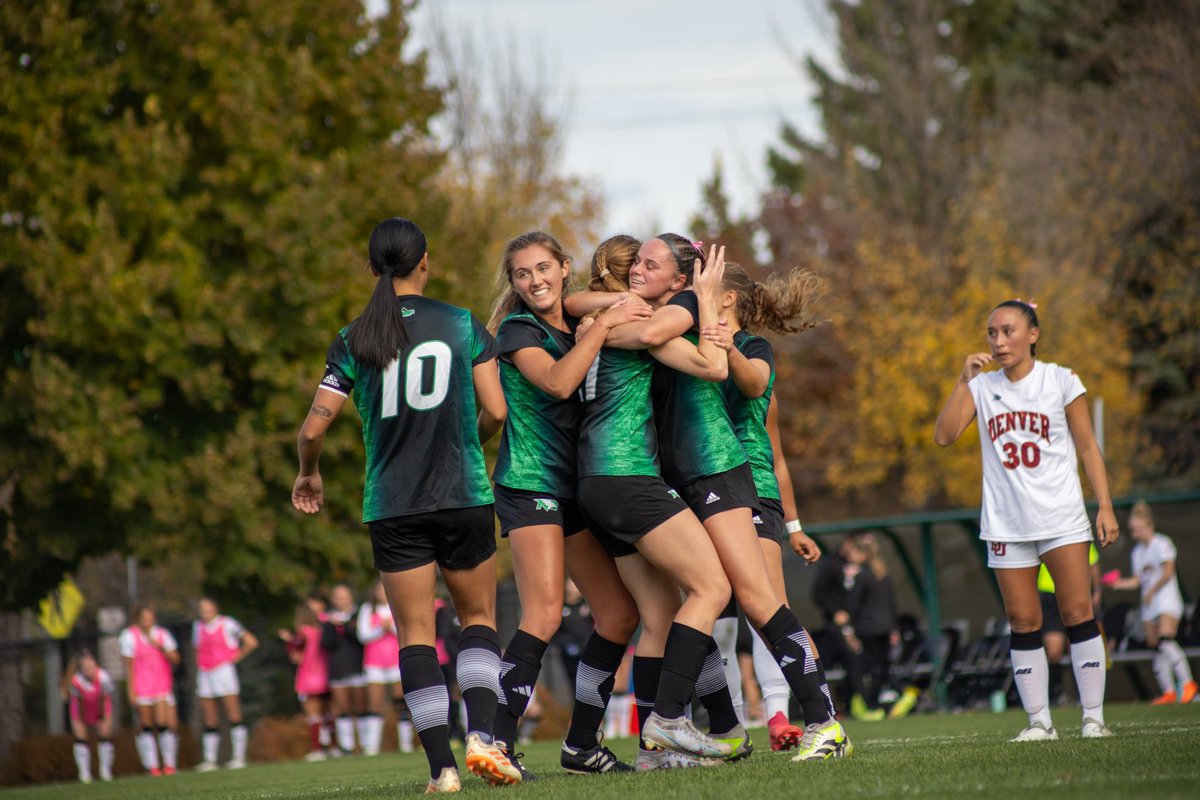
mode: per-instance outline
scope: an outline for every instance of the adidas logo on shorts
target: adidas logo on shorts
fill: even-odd
[[[711,504],[720,500],[720,497],[715,494],[714,492],[710,492],[706,499],[705,504]]]
[[[556,500],[545,498],[535,499],[535,511],[549,511],[553,512],[558,510],[558,504]]]
[[[798,661],[795,658],[788,655],[784,655],[780,661],[779,666],[782,668],[787,666]]]
[[[763,521],[760,515],[754,515],[752,519],[755,525],[762,525]]]
[[[531,697],[532,693],[532,687],[528,685],[518,686],[512,687],[511,691],[515,694],[521,695],[527,697]]]

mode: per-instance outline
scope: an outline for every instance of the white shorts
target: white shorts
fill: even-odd
[[[156,705],[161,702],[164,702],[171,706],[175,706],[175,699],[173,693],[169,693],[146,696],[136,696],[135,701],[137,706],[151,706]]]
[[[240,684],[235,666],[231,663],[225,663],[211,670],[197,670],[197,696],[203,699],[210,699],[227,696],[235,696],[240,694]]]
[[[352,688],[365,686],[366,682],[362,673],[360,673],[335,680],[330,680],[328,685],[330,689],[341,688]]]
[[[401,682],[401,674],[398,666],[387,667],[369,666],[364,667],[365,680],[367,684],[395,684]]]
[[[1140,611],[1142,622],[1151,622],[1163,615],[1168,615],[1178,620],[1183,619],[1184,609],[1181,595],[1169,585],[1159,591],[1150,602],[1141,606]]]
[[[1014,542],[992,541],[984,540],[989,549],[988,566],[994,569],[1026,568],[1039,566],[1045,553],[1066,545],[1081,543],[1089,543],[1094,540],[1090,528],[1078,532],[1040,540]]]

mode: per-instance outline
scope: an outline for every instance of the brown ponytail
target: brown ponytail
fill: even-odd
[[[599,245],[593,255],[591,263],[591,274],[588,286],[589,291],[622,292],[629,290],[629,272],[636,260],[641,241],[629,235],[616,235],[606,240]]]
[[[820,320],[809,319],[807,313],[811,306],[824,292],[824,282],[820,276],[805,268],[793,268],[785,277],[774,273],[763,283],[754,282],[741,266],[727,261],[722,286],[723,291],[734,291],[737,296],[735,308],[739,324],[747,330],[767,329],[781,334],[802,332],[820,324]]]

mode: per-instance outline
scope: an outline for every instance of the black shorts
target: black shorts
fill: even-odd
[[[780,542],[786,537],[784,522],[784,512],[781,501],[773,498],[765,498],[760,496],[757,500],[758,504],[758,513],[753,517],[758,537]]]
[[[511,531],[525,527],[552,525],[562,528],[564,536],[570,536],[587,528],[574,499],[563,499],[553,494],[510,488],[496,483],[494,488],[495,512],[500,522],[501,536],[506,538]]]
[[[700,478],[684,486],[679,487],[679,494],[702,522],[718,513],[738,508],[750,508],[754,513],[758,506],[758,499],[750,466],[746,463],[728,471]]]
[[[1051,592],[1045,592],[1039,591],[1039,596],[1042,612],[1042,633],[1050,632],[1065,633],[1065,627],[1062,621],[1055,594]]]
[[[435,561],[441,568],[453,570],[472,569],[494,555],[496,551],[495,523],[492,503],[482,506],[443,510],[388,518],[367,523],[371,538],[375,568],[382,572],[399,572],[423,566]]]
[[[635,544],[640,538],[687,508],[679,493],[669,487],[658,476],[591,476],[580,479],[577,491],[580,510],[592,533],[611,557],[616,558],[633,554],[636,550]]]

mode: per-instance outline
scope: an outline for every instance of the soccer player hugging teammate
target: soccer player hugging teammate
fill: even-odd
[[[591,530],[616,561],[622,579],[635,599],[643,625],[632,666],[643,742],[636,767],[652,769],[696,763],[696,757],[731,757],[733,746],[699,732],[685,716],[685,707],[705,664],[712,626],[729,597],[729,588],[708,535],[678,494],[660,477],[650,387],[656,358],[716,382],[728,375],[724,352],[708,341],[697,344],[673,336],[648,352],[643,344],[620,350],[608,346],[616,334],[641,322],[613,328],[585,383],[585,403],[578,448],[580,506]],[[582,313],[628,299],[626,277],[637,259],[638,240],[618,235],[601,244],[593,259],[593,291],[567,297],[568,309]],[[700,284],[703,314],[714,324],[722,259]],[[724,673],[717,664],[719,684],[724,687]],[[681,605],[679,589],[688,595]]]
[[[587,529],[576,504],[577,440],[582,404],[579,389],[611,328],[650,315],[649,307],[635,298],[612,305],[575,340],[576,319],[565,314],[561,303],[570,273],[570,259],[555,238],[538,230],[514,238],[505,246],[498,282],[500,289],[488,327],[496,334],[500,349],[500,375],[508,409],[494,474],[496,505],[502,535],[509,538],[522,613],[520,625],[506,647],[500,666],[501,695],[494,732],[497,745],[505,749],[510,761],[528,777],[513,751],[519,722],[529,702],[549,642],[562,622],[564,565],[584,595],[595,619],[595,629],[583,650],[577,676],[576,704],[561,758],[563,767],[580,774],[631,770],[598,742],[598,733],[621,659],[639,620],[635,603],[623,584],[612,560]]]
[[[193,623],[192,642],[197,668],[197,689],[204,725],[202,737],[202,762],[195,768],[199,772],[216,770],[220,736],[219,729],[219,705],[223,706],[230,726],[231,759],[225,766],[232,769],[245,767],[248,732],[243,722],[240,704],[240,688],[236,665],[259,646],[258,639],[231,617],[220,615],[216,604],[211,598],[202,598],[198,604],[198,619]]]
[[[797,517],[794,494],[778,434],[778,401],[773,396],[775,373],[773,352],[769,341],[748,331],[767,328],[779,334],[800,333],[818,324],[803,318],[824,287],[820,278],[810,271],[798,268],[783,276],[774,276],[764,284],[754,282],[740,265],[727,262],[722,286],[720,327],[704,329],[701,333],[728,351],[730,376],[723,386],[726,406],[735,434],[748,456],[757,498],[757,512],[753,518],[774,593],[786,602],[781,543],[786,537],[795,551],[809,564],[821,557],[816,543],[803,532]],[[788,722],[789,684],[761,635],[752,639],[755,672],[762,689],[772,750],[787,750],[800,746],[804,732]],[[803,710],[808,725],[824,723],[828,717],[818,706],[832,704],[820,659],[814,648],[821,698],[811,697]],[[781,492],[781,480],[786,483],[787,492]],[[729,661],[734,655],[721,653]]]
[[[177,762],[178,738],[176,733],[177,715],[173,690],[173,666],[181,662],[177,644],[170,632],[156,624],[156,611],[150,606],[141,606],[134,611],[134,624],[123,631],[119,638],[120,651],[125,660],[128,696],[131,707],[135,709],[140,727],[135,740],[138,753],[146,770],[154,776],[175,774]],[[161,749],[161,768],[159,757]]]
[[[115,689],[112,679],[106,671],[100,668],[94,656],[89,651],[83,651],[67,670],[65,692],[68,705],[70,724],[74,740],[73,752],[77,766],[80,782],[86,784],[92,781],[90,749],[88,742],[89,734],[94,733],[98,739],[97,746],[100,780],[109,782],[113,776],[114,746],[111,739],[113,726],[112,696]]]
[[[793,692],[813,717],[795,760],[811,760],[849,754],[851,748],[845,732],[829,712],[810,638],[773,588],[753,520],[758,499],[748,459],[729,418],[721,386],[664,362],[655,368],[653,379],[653,412],[663,476],[700,520],[737,599],[750,621],[766,639]],[[642,244],[630,273],[630,290],[656,309],[651,319],[614,330],[607,343],[616,347],[660,347],[684,334],[703,349],[714,344],[698,331],[717,322],[711,315],[706,321],[707,303],[718,304],[725,256],[710,248],[708,269],[697,246],[676,234],[664,234]],[[735,756],[748,754],[752,746],[730,703],[719,651],[713,638],[676,624],[669,640],[689,655],[700,654],[703,665],[696,691],[712,717],[713,736]],[[652,716],[644,727],[643,736],[650,742],[656,721]],[[663,681],[672,671],[669,657],[663,663]],[[684,291],[691,275],[697,291]],[[639,681],[635,660],[635,690]]]
[[[1034,305],[1016,299],[1000,303],[986,322],[990,352],[969,355],[935,427],[935,441],[944,447],[953,443],[978,416],[983,467],[981,538],[990,544],[989,565],[995,570],[1011,629],[1011,657],[1015,681],[1030,723],[1013,741],[1056,740],[1049,710],[1047,659],[1042,640],[1042,620],[1037,585],[1038,562],[1045,563],[1055,583],[1058,604],[1069,642],[1072,664],[1083,710],[1082,734],[1086,739],[1110,736],[1103,717],[1106,651],[1092,608],[1088,551],[1093,537],[1077,472],[1077,451],[1097,499],[1096,535],[1102,549],[1116,541],[1120,532],[1113,512],[1103,457],[1095,441],[1081,381],[1070,369],[1035,358],[1040,330]],[[996,372],[981,372],[991,362],[1001,367]]]
[[[328,350],[325,374],[298,438],[300,469],[292,491],[293,506],[306,513],[317,514],[325,498],[318,463],[325,433],[351,393],[361,420],[366,457],[364,519],[401,642],[399,661],[404,693],[430,766],[429,792],[457,791],[461,785],[448,731],[448,690],[437,657],[434,606],[436,575],[439,568],[463,626],[457,673],[468,715],[466,767],[495,785],[519,783],[522,775],[491,741],[499,689],[500,653],[495,624],[496,574],[493,499],[481,445],[503,426],[506,409],[496,364],[497,343],[468,310],[423,297],[431,266],[424,235],[413,221],[394,217],[377,225],[369,240],[369,263],[378,280],[371,299],[361,315],[339,332]]]

